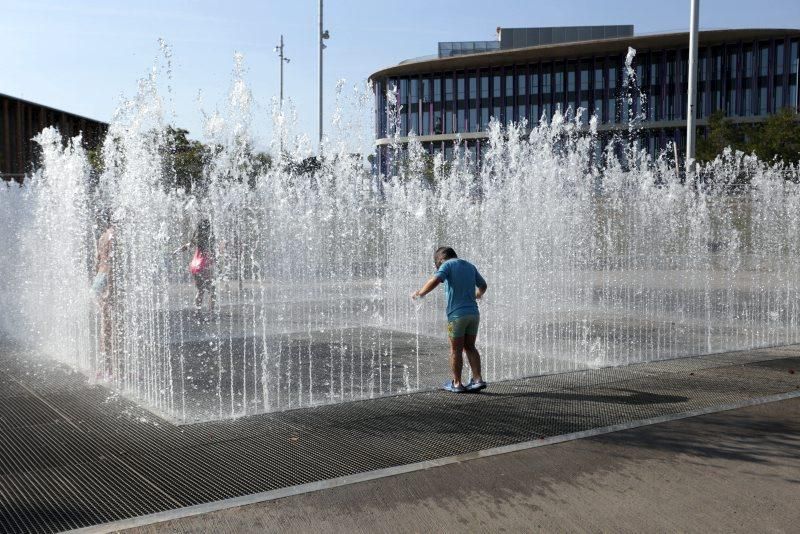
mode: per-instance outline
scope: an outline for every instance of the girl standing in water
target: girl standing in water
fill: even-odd
[[[215,241],[210,220],[203,216],[192,234],[189,242],[176,249],[172,254],[177,254],[188,249],[193,246],[195,251],[189,266],[189,270],[193,277],[197,292],[194,301],[195,310],[200,311],[202,307],[204,292],[209,291],[209,309],[213,312],[216,305],[216,298],[213,268],[215,260]]]

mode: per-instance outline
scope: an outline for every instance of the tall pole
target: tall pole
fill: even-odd
[[[284,63],[289,63],[291,59],[285,57],[284,50],[285,46],[284,45],[283,35],[281,33],[279,45],[273,49],[278,53],[280,66],[280,93],[279,108],[282,114],[282,108],[284,97],[284,93],[283,89],[284,85]],[[283,152],[283,144],[284,128],[282,124],[279,133],[280,136],[279,141],[279,152],[282,158]]]
[[[323,0],[319,0],[319,18],[318,39],[319,43],[318,52],[318,96],[319,100],[318,120],[319,142],[320,153],[322,148],[323,128],[323,51],[325,46],[323,42],[324,37],[323,30]]]
[[[284,78],[284,63],[289,63],[291,59],[285,57],[284,50],[284,44],[283,35],[280,35],[280,42],[278,46],[276,46],[274,50],[278,53],[279,57],[280,67],[280,99],[279,103],[282,110],[282,106],[284,98],[283,94]]]
[[[699,0],[691,0],[690,29],[689,55],[688,74],[688,88],[687,131],[686,160],[686,168],[687,172],[691,171],[694,167],[696,139],[696,114],[697,80],[698,40],[699,16]]]

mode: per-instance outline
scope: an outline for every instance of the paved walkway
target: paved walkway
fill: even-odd
[[[0,348],[0,531],[46,532],[82,528],[106,531],[209,512],[369,480],[374,482],[302,498],[312,499],[364,487],[379,504],[371,510],[365,503],[363,529],[415,530],[417,524],[448,526],[440,514],[455,510],[453,521],[469,517],[467,505],[449,495],[475,495],[481,499],[471,522],[494,520],[498,523],[513,515],[503,507],[501,486],[491,492],[499,472],[510,481],[509,499],[535,479],[581,473],[580,464],[621,475],[623,466],[612,449],[593,453],[588,464],[577,458],[566,463],[558,458],[552,444],[686,417],[800,396],[800,346],[739,352],[545,376],[492,384],[485,393],[466,395],[431,392],[187,426],[174,426],[58,365]],[[432,515],[410,506],[387,523],[379,517],[390,503],[401,504],[403,498],[381,501],[383,483],[389,492],[397,474],[450,464],[449,468],[424,470],[414,476],[430,477],[419,495]],[[487,460],[459,463],[493,454],[533,448],[550,461],[551,472],[525,472],[521,465],[549,465],[537,460],[495,469]],[[567,510],[578,510],[582,504],[581,487],[574,487],[574,500],[567,490],[575,477],[564,476],[550,496],[560,511],[548,526],[567,525]],[[295,522],[277,518],[277,528],[307,529],[300,511]],[[486,464],[479,476],[481,491],[467,480],[470,472]],[[586,508],[612,509],[621,503],[592,504]],[[688,496],[677,484],[673,490],[676,500]],[[673,470],[664,468],[659,478],[669,482]],[[660,495],[657,478],[644,479]],[[625,484],[623,478],[609,481],[610,488]],[[680,445],[682,440],[668,433],[663,437]],[[631,495],[645,498],[645,490],[631,490]],[[453,469],[457,476],[437,486]],[[340,516],[342,529],[347,529],[346,514]],[[506,453],[499,462],[517,457]],[[581,447],[582,440],[563,447]]]
[[[496,456],[201,515],[130,530],[125,534],[148,534],[206,532],[338,532],[357,533],[396,532],[727,532],[797,532],[800,510],[800,398],[644,427]]]

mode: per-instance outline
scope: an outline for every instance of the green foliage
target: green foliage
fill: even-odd
[[[756,134],[751,137],[750,148],[762,161],[773,162],[777,160],[786,163],[797,163],[800,159],[800,122],[796,113],[789,109],[785,108],[768,117],[764,123],[760,125]]]
[[[749,154],[753,153],[762,161],[769,162],[782,161],[790,164],[800,162],[800,117],[791,109],[785,108],[765,119],[764,123],[734,125],[721,110],[716,112],[709,117],[708,134],[704,139],[698,136],[697,151],[697,160],[703,162],[711,161],[727,147]]]
[[[209,176],[205,169],[213,159],[220,154],[221,147],[205,145],[201,142],[188,139],[188,130],[168,126],[165,133],[165,141],[163,151],[166,182],[165,186],[169,188],[180,188],[190,192],[202,192],[207,188]],[[243,160],[239,161],[238,165],[241,171],[237,176],[243,176],[251,187],[255,187],[255,180],[257,176],[266,172],[272,165],[272,158],[264,152],[256,152],[248,145],[243,148]]]
[[[708,118],[708,135],[704,138],[698,136],[696,152],[696,159],[701,162],[707,162],[716,158],[727,146],[737,150],[745,151],[744,140],[744,133],[741,128],[734,126],[726,117],[724,111],[718,109]]]
[[[322,167],[323,161],[316,156],[309,156],[301,161],[289,160],[284,164],[283,169],[287,172],[299,175],[307,175],[311,176],[317,173]]]
[[[168,126],[165,133],[164,159],[167,182],[165,186],[172,188],[181,188],[189,192],[196,188],[204,179],[204,168],[211,155],[211,151],[200,142],[188,139],[188,130],[180,128],[175,128]]]
[[[257,152],[252,155],[253,167],[253,173],[257,176],[266,173],[272,166],[272,159],[270,155],[264,152]]]
[[[100,146],[87,150],[87,154],[88,162],[93,173],[98,174],[102,173],[104,167],[102,158],[101,147]]]

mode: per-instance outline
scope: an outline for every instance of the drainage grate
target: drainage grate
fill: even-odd
[[[79,463],[31,471],[24,471],[0,477],[0,498],[4,501],[4,506],[0,506],[0,529],[15,532],[50,532],[76,528],[155,512],[176,507],[180,504],[161,492],[116,460],[108,458],[87,463]]]
[[[7,432],[15,428],[33,425],[40,425],[58,422],[62,417],[49,406],[40,400],[32,396],[15,396],[2,399],[3,408],[0,412],[0,431]]]
[[[0,506],[0,532],[55,532],[379,469],[408,464],[660,416],[678,414],[800,389],[800,361],[800,347],[776,348],[551,375],[497,383],[481,395],[454,395],[441,392],[429,392],[179,427],[162,420],[57,365],[32,363],[19,355],[0,354]]]

